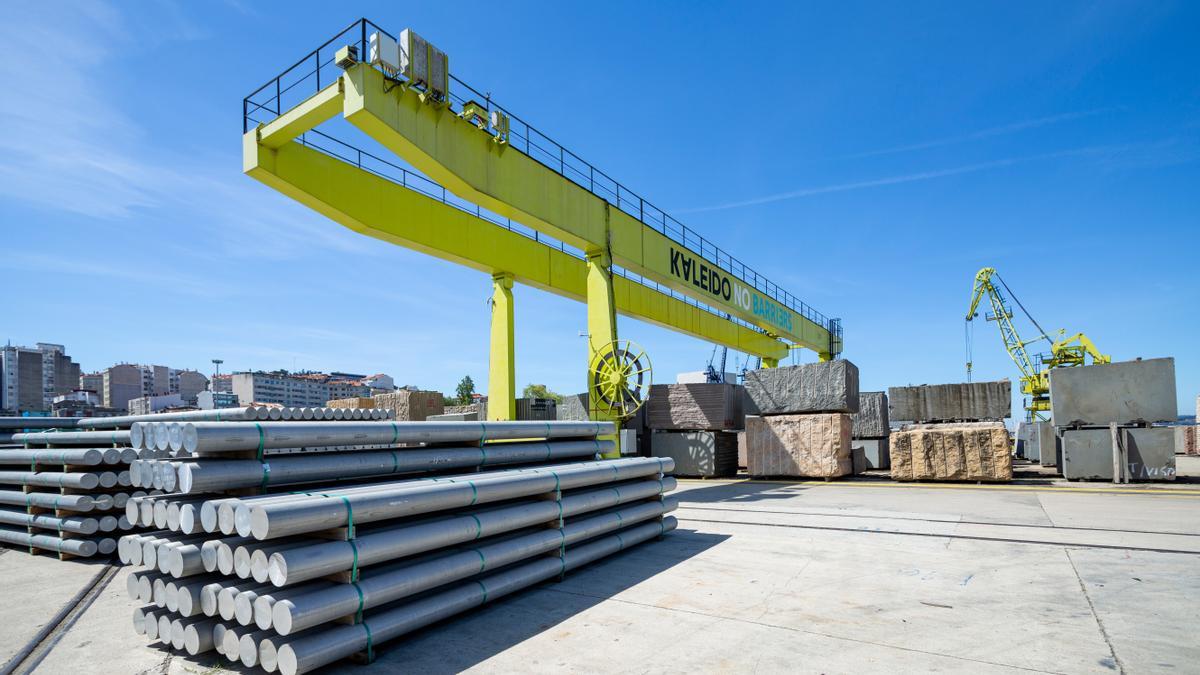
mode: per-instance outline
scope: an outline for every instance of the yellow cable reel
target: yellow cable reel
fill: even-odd
[[[644,404],[648,397],[652,376],[652,366],[644,349],[629,340],[618,339],[599,349],[594,354],[589,367],[589,405],[594,417],[613,419],[628,419]]]

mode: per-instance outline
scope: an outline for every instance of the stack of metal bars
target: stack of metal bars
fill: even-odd
[[[129,444],[129,430],[95,431],[45,430],[16,433],[12,438],[20,446],[0,448],[0,542],[27,548],[30,553],[54,552],[62,559],[110,554],[115,550],[117,537],[135,527],[124,515],[128,500],[149,494],[132,487],[128,466],[139,456]]]
[[[598,439],[615,431],[611,422],[379,422],[356,424],[190,424],[180,431],[179,448],[191,456],[150,460],[147,465],[170,465],[183,491],[131,501],[126,515],[137,524],[152,522],[160,510],[166,513],[161,530],[123,537],[117,549],[122,562],[144,568],[129,575],[128,592],[140,605],[133,613],[134,630],[190,655],[213,651],[247,667],[259,666],[268,672],[302,673],[356,654],[371,659],[375,646],[412,630],[543,581],[673,529],[672,460],[664,458],[596,459],[614,448],[612,442]],[[337,452],[328,457],[288,454],[287,447],[343,447],[353,440],[369,445],[384,441],[394,446],[385,451]],[[330,460],[387,470],[350,475],[308,462]],[[267,485],[216,491],[214,485],[245,483],[250,469]],[[148,476],[169,472],[149,467]]]

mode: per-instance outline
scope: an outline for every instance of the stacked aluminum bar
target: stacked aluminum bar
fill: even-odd
[[[14,440],[23,446],[0,448],[0,542],[28,548],[29,552],[56,552],[61,559],[111,554],[116,548],[116,537],[134,527],[123,514],[129,500],[148,494],[132,487],[128,468],[138,455],[128,444],[129,431],[50,431],[14,433]]]
[[[380,409],[350,409],[323,407],[246,406],[234,408],[188,411],[107,417],[80,418],[75,424],[84,428],[128,428],[137,422],[198,422],[202,421],[221,422],[272,421],[303,421],[380,420],[392,418],[391,411]]]
[[[174,475],[178,493],[131,500],[126,513],[134,523],[160,527],[158,531],[122,537],[117,550],[122,562],[146,568],[129,576],[128,591],[140,604],[133,616],[135,631],[192,655],[214,650],[247,667],[261,666],[268,672],[303,673],[374,647],[419,627],[543,581],[673,529],[675,501],[664,495],[675,488],[671,458],[596,459],[614,446],[598,437],[614,433],[611,422],[544,422],[436,422],[185,424],[173,439],[187,456],[144,460],[144,476]],[[289,448],[382,444],[388,449],[311,454],[288,452]],[[257,487],[259,494],[235,496],[215,490],[220,486]]]

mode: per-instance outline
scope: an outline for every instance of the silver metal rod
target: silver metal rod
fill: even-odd
[[[243,421],[256,419],[253,415],[254,406],[206,410],[200,410],[105,417],[98,417],[80,418],[73,426],[94,429],[129,427],[134,423],[143,422],[196,421]]]
[[[274,585],[281,587],[352,569],[355,564],[363,567],[551,521],[559,517],[559,502],[544,500],[530,500],[511,505],[462,513],[417,523],[409,523],[359,534],[353,546],[343,541],[326,541],[272,554],[269,560],[269,577]],[[645,480],[564,494],[561,503],[562,517],[568,517],[666,493],[677,488],[674,477],[666,477],[661,480]]]
[[[615,424],[608,422],[390,422],[377,421],[339,424],[294,422],[264,423],[234,422],[230,423],[200,422],[183,424],[182,448],[193,453],[213,453],[259,449],[407,443],[475,443],[495,440],[588,437],[615,433]]]
[[[222,460],[203,457],[177,464],[179,491],[183,493],[209,492],[244,487],[284,485],[419,472],[522,463],[555,461],[610,452],[615,445],[610,441],[585,440],[529,443],[508,443],[469,447],[422,448],[273,457],[262,460]]]
[[[276,597],[283,596],[272,608],[272,626],[281,636],[355,614],[360,608],[369,609],[545,553],[660,516],[675,507],[674,500],[656,501],[634,504],[609,512],[581,518],[566,524],[562,530],[544,529],[520,536],[504,538],[475,547],[463,549],[422,562],[389,566],[376,570],[355,585],[342,584],[316,591],[299,588],[292,591],[275,591]]]
[[[115,528],[116,520],[112,520],[114,525],[106,530],[102,528],[99,520],[91,517],[70,516],[61,518],[43,514],[29,514],[24,511],[18,511],[5,508],[0,510],[0,524],[39,528],[43,529],[89,535],[101,530],[108,531]]]
[[[55,428],[67,428],[74,427],[80,418],[62,417],[19,417],[8,416],[0,418],[0,430]]]
[[[365,624],[338,626],[296,639],[280,646],[277,653],[279,671],[285,675],[300,675],[364,650],[370,642],[378,644],[556,576],[569,570],[661,535],[675,527],[675,518],[667,517],[661,522],[647,523],[568,549],[563,559],[542,557],[485,576],[476,581],[456,585],[448,589],[400,606],[369,614],[365,618]]]
[[[116,464],[122,459],[122,451],[115,448],[100,449],[95,448],[48,449],[0,448],[0,464],[17,464],[28,466],[35,464],[46,465],[64,465],[97,466],[103,464]]]
[[[0,504],[5,504],[23,506],[36,506],[46,508],[63,509],[80,512],[88,512],[96,508],[96,501],[92,496],[84,495],[64,495],[53,493],[25,493],[13,491],[0,490]]]
[[[128,446],[130,442],[130,430],[115,430],[113,431],[90,431],[32,432],[13,435],[13,442],[29,445],[74,446],[102,447],[107,446]]]
[[[94,556],[99,551],[99,542],[88,539],[65,539],[50,535],[30,534],[25,531],[14,530],[4,527],[0,527],[0,542],[22,546],[26,546],[84,557]]]
[[[95,473],[41,472],[15,471],[0,471],[0,483],[34,486],[51,487],[66,487],[78,489],[94,489],[101,486],[104,481],[109,483],[104,487],[111,487],[116,484],[117,476],[113,472]]]
[[[613,482],[669,472],[675,467],[671,458],[629,458],[555,467],[536,468],[492,480],[469,480],[462,482],[443,482],[427,481],[426,485],[348,494],[326,491],[323,496],[306,497],[299,500],[250,506],[245,512],[251,534],[258,539],[270,539],[345,526],[350,522],[365,523],[530,496],[600,482]]]

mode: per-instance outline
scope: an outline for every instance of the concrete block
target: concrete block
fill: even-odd
[[[859,411],[852,415],[852,437],[857,438],[877,438],[887,436],[890,432],[889,414],[887,394],[883,392],[859,392]]]
[[[1033,425],[1032,442],[1036,443],[1038,452],[1038,463],[1044,467],[1052,467],[1058,464],[1058,456],[1061,451],[1061,443],[1051,422],[1038,422]]]
[[[744,384],[746,395],[745,413],[758,415],[832,412],[859,413],[858,369],[853,363],[845,360],[830,361],[750,371],[746,373]]]
[[[738,466],[741,470],[747,468],[748,464],[748,456],[746,432],[743,430],[737,432],[738,454]]]
[[[891,476],[896,480],[942,480],[1007,481],[1012,479],[1012,459],[1009,435],[1003,423],[964,424],[917,425],[913,428],[891,433],[890,441]]]
[[[851,444],[852,449],[862,449],[865,464],[863,468],[873,470],[890,468],[889,438],[885,436],[880,438],[858,439],[852,439]]]
[[[1098,365],[1058,368],[1050,370],[1050,398],[1054,426],[1126,424],[1146,422],[1175,421],[1178,416],[1174,359],[1169,357]]]
[[[699,477],[729,477],[737,474],[737,439],[735,433],[715,431],[676,431],[656,430],[651,433],[651,456],[670,457],[676,461],[673,475]]]
[[[742,405],[743,394],[741,386],[730,384],[673,384],[669,385],[652,385],[647,403],[646,423],[650,429],[663,430],[706,430],[715,431],[741,429],[744,424]]]
[[[1034,428],[1032,423],[1023,422],[1019,422],[1015,436],[1015,456],[1018,458],[1024,458],[1036,463],[1039,459],[1039,448],[1035,436]]]
[[[1113,449],[1110,429],[1106,428],[1091,429],[1062,429],[1062,475],[1069,480],[1113,480]],[[1175,444],[1174,431],[1169,427],[1151,427],[1147,428],[1123,428],[1118,431],[1123,435],[1128,453],[1128,473],[1131,480],[1142,481],[1174,480],[1176,469],[1174,448]]]
[[[1011,417],[1011,383],[1007,380],[989,382],[963,383],[893,387],[888,389],[888,395],[890,419],[918,422],[969,421],[998,420]]]
[[[826,414],[780,415],[748,417],[746,430],[748,473],[752,476],[776,476],[829,478],[847,475],[853,472],[851,452],[851,428],[850,415],[843,413]]]
[[[401,389],[397,391],[383,394],[378,394],[367,400],[373,402],[374,407],[390,410],[394,412],[394,419],[401,421],[423,421],[434,415],[439,415],[445,412],[443,393],[431,391],[414,391]]]

